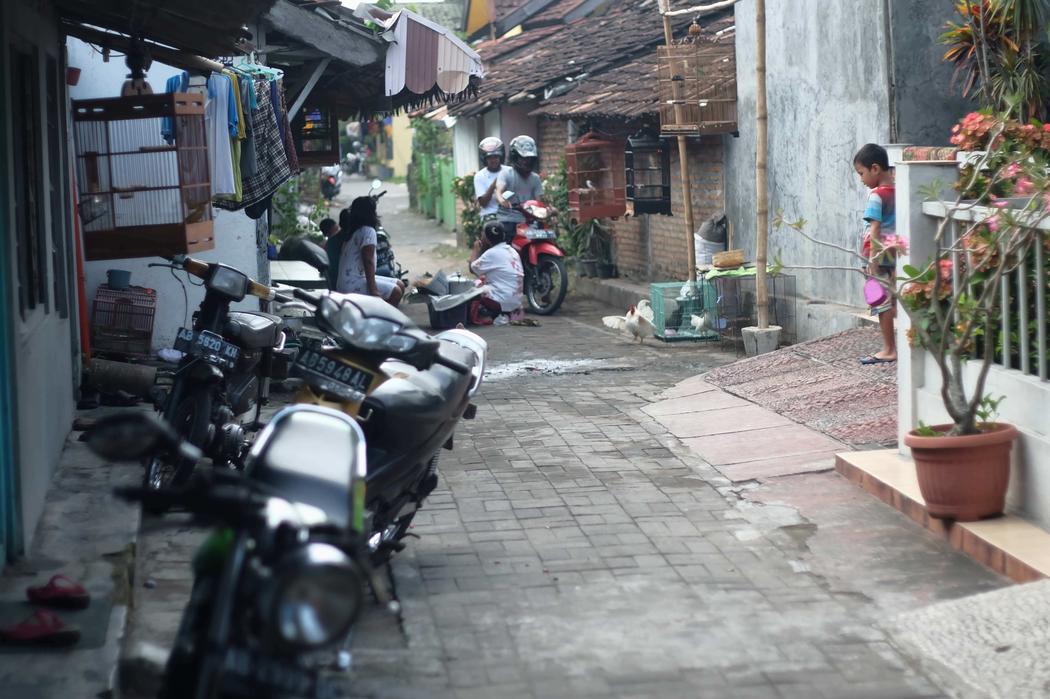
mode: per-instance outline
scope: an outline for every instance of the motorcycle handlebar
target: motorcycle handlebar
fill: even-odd
[[[321,294],[313,293],[301,288],[296,287],[293,291],[294,297],[315,306],[319,305],[322,297]]]
[[[211,267],[209,263],[180,254],[166,258],[175,266],[180,268],[192,275],[206,281],[208,277]],[[270,301],[275,300],[277,292],[272,288],[248,277],[247,294],[251,295],[263,300]]]
[[[114,494],[121,499],[141,503],[148,508],[166,510],[177,506],[196,514],[208,515],[235,521],[254,513],[265,507],[266,499],[243,485],[213,483],[208,485],[204,482],[181,489],[159,490],[146,489],[140,486],[127,486],[114,488]]]
[[[435,363],[451,369],[461,374],[469,374],[471,370],[468,366],[456,360],[443,356],[439,351],[434,360]]]

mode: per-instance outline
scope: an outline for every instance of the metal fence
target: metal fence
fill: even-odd
[[[1050,320],[1047,315],[1046,294],[1050,279],[1047,274],[1045,245],[1049,239],[1050,221],[1040,220],[1031,227],[1043,232],[1036,243],[1014,271],[1001,279],[999,293],[1000,318],[994,363],[1006,368],[1037,376],[1041,381],[1048,381],[1049,361],[1047,349],[1047,333]],[[985,207],[972,207],[953,211],[949,230],[953,253],[953,283],[958,283],[959,254],[955,243],[973,222],[983,220],[995,212]],[[922,205],[924,214],[943,221],[948,215],[948,208],[941,202],[927,202]]]

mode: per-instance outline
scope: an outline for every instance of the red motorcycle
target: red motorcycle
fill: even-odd
[[[524,290],[529,307],[535,313],[546,316],[558,310],[566,295],[568,284],[564,261],[564,254],[556,244],[557,233],[546,223],[551,211],[540,201],[530,200],[515,208],[522,212],[526,220],[517,224],[514,238],[511,242],[512,247],[519,252],[524,270]]]

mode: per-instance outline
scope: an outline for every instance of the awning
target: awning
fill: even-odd
[[[392,98],[407,92],[420,97],[435,96],[454,97],[468,92],[484,74],[480,56],[448,29],[406,10],[399,11],[391,15],[378,8],[360,5],[357,10],[358,16],[378,24],[385,29],[382,36],[390,43],[386,56],[385,94]]]

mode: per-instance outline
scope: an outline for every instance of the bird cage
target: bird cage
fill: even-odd
[[[214,245],[209,158],[204,115],[205,97],[197,94],[169,93],[73,101],[73,124],[76,154],[76,175],[86,259],[95,260],[172,255],[212,249]]]
[[[689,43],[667,47],[658,47],[658,79],[661,131],[662,135],[693,135],[731,133],[737,132],[737,105],[735,51],[732,42],[719,42],[697,37]]]
[[[724,344],[733,344],[739,354],[743,354],[742,328],[755,326],[757,289],[757,282],[754,275],[744,276],[718,276],[713,280],[717,296],[717,308],[712,323],[713,329],[717,330]],[[793,344],[796,339],[796,281],[793,275],[779,273],[769,275],[767,279],[769,322],[782,328],[781,337],[782,344]]]
[[[588,133],[566,147],[566,161],[569,207],[578,220],[598,218],[613,218],[621,216],[626,212],[626,199],[623,144],[601,139],[595,133]]]
[[[716,341],[721,337],[713,327],[718,298],[715,287],[711,283],[704,280],[691,281],[655,282],[650,284],[650,302],[653,312],[654,333],[657,339],[667,342],[694,341]]]
[[[641,131],[627,139],[627,147],[624,154],[625,162],[626,198],[633,206],[634,215],[649,214],[671,215],[671,197],[670,154],[666,143],[656,135],[648,131]]]
[[[300,166],[326,166],[338,163],[340,159],[338,121],[334,109],[329,106],[303,106],[296,115],[291,124],[292,137]]]

